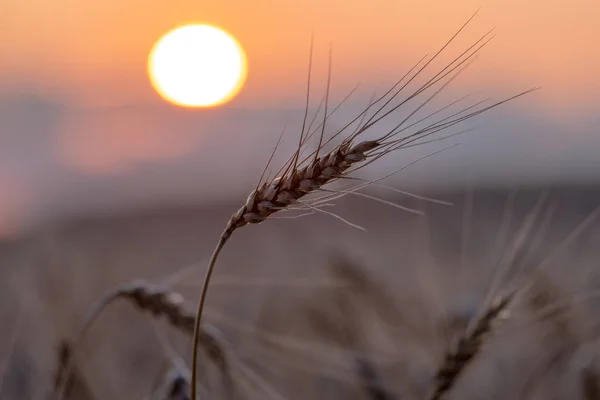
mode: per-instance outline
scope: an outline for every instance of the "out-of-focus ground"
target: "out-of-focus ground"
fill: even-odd
[[[359,354],[373,361],[385,387],[399,399],[423,398],[431,382],[432,373],[451,337],[464,329],[465,321],[481,307],[492,271],[499,270],[518,229],[546,189],[550,189],[541,216],[529,236],[525,254],[519,254],[517,265],[527,272],[548,261],[529,282],[534,284],[462,377],[455,391],[465,399],[582,398],[583,368],[596,347],[580,347],[593,341],[598,332],[594,298],[581,297],[597,288],[600,235],[600,223],[592,223],[562,252],[560,244],[600,203],[600,187],[560,186],[539,188],[458,190],[430,195],[454,203],[453,207],[381,192],[377,195],[426,212],[425,216],[415,215],[362,198],[348,198],[330,210],[367,229],[366,233],[322,213],[297,219],[273,220],[237,231],[221,255],[209,295],[206,320],[221,329],[239,359],[271,386],[270,395],[255,391],[249,398],[322,399],[367,399],[351,354]],[[50,391],[56,362],[58,341],[71,336],[87,309],[107,290],[138,277],[157,283],[186,270],[176,287],[194,307],[206,264],[223,226],[241,202],[233,200],[216,205],[165,208],[82,219],[47,225],[37,231],[0,243],[0,399],[42,399]],[[73,399],[142,399],[147,397],[168,367],[164,336],[185,359],[190,359],[189,338],[168,328],[164,322],[157,323],[125,302],[116,302],[103,313],[87,335],[79,351],[77,369],[91,395],[75,394]],[[355,289],[333,265],[343,253],[361,282]],[[541,317],[538,310],[555,303],[565,305],[561,310]],[[239,381],[240,392],[253,392]]]

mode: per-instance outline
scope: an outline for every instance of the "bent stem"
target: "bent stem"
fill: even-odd
[[[193,350],[192,367],[191,390],[191,400],[196,400],[197,382],[197,374],[198,354],[201,320],[210,281],[214,268],[217,259],[219,254],[226,243],[231,236],[236,227],[229,224],[222,234],[212,254],[204,279],[200,294],[200,297],[197,309],[193,335]]]

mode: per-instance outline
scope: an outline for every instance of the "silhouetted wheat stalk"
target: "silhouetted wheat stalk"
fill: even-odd
[[[217,244],[209,263],[201,291],[196,316],[194,337],[191,388],[191,399],[196,400],[197,357],[202,316],[208,288],[217,258],[222,249],[235,230],[249,224],[262,223],[274,213],[291,209],[325,213],[341,218],[321,208],[333,200],[351,193],[373,198],[357,191],[374,182],[359,184],[348,190],[338,191],[324,188],[328,184],[341,179],[394,151],[425,143],[419,141],[536,89],[531,89],[487,106],[482,106],[482,102],[474,104],[417,130],[416,126],[445,110],[455,102],[440,109],[415,122],[407,124],[410,119],[442,91],[469,63],[473,58],[493,37],[490,31],[454,59],[425,83],[400,101],[399,96],[407,86],[425,70],[447,47],[475,16],[474,14],[427,62],[424,57],[384,94],[370,103],[365,109],[329,139],[324,139],[325,126],[328,118],[328,103],[331,74],[331,57],[330,61],[323,121],[317,129],[311,131],[312,123],[306,126],[310,93],[310,73],[312,61],[312,46],[310,60],[305,113],[298,147],[294,154],[279,171],[276,178],[263,180],[272,156],[256,187],[249,195],[245,203],[229,220]],[[358,141],[361,135],[373,129],[377,124],[438,83],[439,87],[410,112],[405,118],[392,129],[373,140]],[[320,155],[321,150],[335,138],[344,133],[356,122],[358,127],[330,151]],[[318,148],[303,158],[302,153],[306,148],[307,141],[320,130]],[[308,199],[309,195],[323,192],[324,196]],[[367,115],[374,109],[373,115]]]

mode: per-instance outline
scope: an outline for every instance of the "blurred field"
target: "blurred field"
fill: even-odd
[[[478,310],[488,290],[488,282],[519,227],[542,193],[541,187],[513,190],[502,188],[437,194],[433,197],[454,202],[453,207],[397,196],[394,201],[426,211],[426,216],[413,215],[361,198],[348,199],[332,210],[369,231],[356,230],[327,215],[314,215],[292,220],[274,220],[236,232],[220,258],[209,296],[207,321],[220,328],[240,361],[268,384],[268,392],[244,381],[244,368],[235,383],[241,398],[316,399],[372,399],[357,373],[357,359],[367,359],[373,365],[390,399],[424,399],[439,360],[449,343]],[[193,308],[207,260],[226,221],[241,202],[197,208],[155,209],[132,215],[112,215],[49,226],[25,237],[0,244],[0,399],[46,399],[56,369],[58,341],[70,336],[87,309],[104,291],[138,277],[156,283],[183,274],[176,287]],[[590,360],[597,350],[598,301],[581,296],[596,290],[598,282],[597,264],[600,254],[600,223],[592,223],[563,253],[552,253],[566,236],[600,204],[600,187],[560,187],[551,189],[545,205],[549,211],[529,237],[531,251],[519,257],[519,266],[529,272],[551,255],[550,265],[527,279],[534,284],[484,346],[484,350],[462,375],[451,397],[465,399],[588,399],[593,381],[600,379]],[[85,388],[71,393],[71,399],[147,399],[168,371],[172,350],[189,360],[190,339],[122,302],[115,303],[103,313],[84,340],[76,367]],[[565,307],[544,316],[537,311],[555,303]],[[509,223],[502,234],[503,215]]]

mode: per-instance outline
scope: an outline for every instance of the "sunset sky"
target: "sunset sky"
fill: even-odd
[[[423,55],[434,52],[481,6],[478,16],[458,40],[448,58],[494,26],[498,35],[455,86],[457,94],[474,93],[481,97],[507,95],[536,85],[544,88],[509,107],[494,124],[483,130],[506,129],[501,123],[511,124],[512,133],[497,140],[473,140],[468,164],[490,160],[487,172],[507,179],[502,160],[530,171],[589,171],[600,150],[600,45],[600,2],[596,0],[465,0],[447,1],[347,0],[259,1],[137,0],[108,1],[88,0],[4,0],[0,4],[0,235],[37,221],[78,210],[115,209],[149,203],[220,197],[250,185],[284,124],[301,120],[311,34],[315,39],[313,78],[320,97],[325,83],[329,44],[333,49],[333,98],[339,99],[359,82],[361,86],[355,104],[364,104],[372,92],[394,81]],[[221,27],[236,37],[247,53],[249,70],[246,83],[237,97],[219,109],[198,110],[178,108],[162,100],[151,87],[145,68],[149,51],[160,36],[181,24],[201,21]],[[487,158],[492,149],[502,148],[502,157]],[[455,164],[467,154],[463,148],[454,159]],[[537,157],[543,163],[526,164]],[[215,180],[214,170],[222,171]]]

